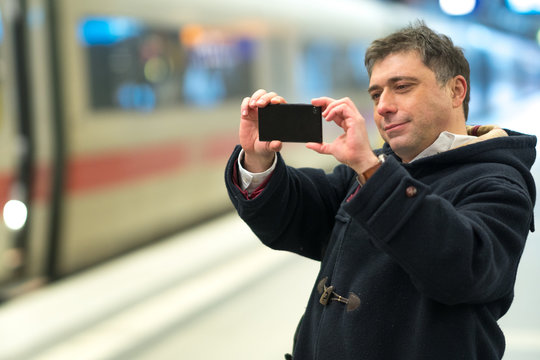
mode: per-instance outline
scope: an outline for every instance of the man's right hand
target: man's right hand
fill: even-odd
[[[276,152],[280,151],[282,147],[282,141],[277,141],[263,142],[259,141],[258,118],[258,108],[263,107],[271,103],[272,104],[286,103],[285,100],[274,92],[270,92],[260,89],[255,92],[251,97],[244,98],[241,105],[241,113],[239,133],[240,142],[245,154],[243,166],[247,170],[254,173],[263,172],[271,166]]]

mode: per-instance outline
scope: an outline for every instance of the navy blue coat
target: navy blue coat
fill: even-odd
[[[262,192],[253,199],[247,199],[233,180],[240,147],[235,149],[226,169],[226,184],[231,199],[239,214],[264,244],[275,249],[286,250],[321,261],[320,272],[308,302],[293,354],[295,360],[360,359],[364,360],[473,359],[486,360],[501,359],[505,348],[504,336],[496,321],[508,311],[512,301],[516,272],[529,230],[533,230],[533,210],[535,199],[535,186],[530,170],[535,158],[536,137],[507,131],[511,136],[484,141],[404,164],[386,146],[381,150],[388,154],[387,160],[366,184],[357,191],[356,174],[348,166],[338,165],[330,175],[316,169],[297,169],[286,166],[280,154],[275,171]]]

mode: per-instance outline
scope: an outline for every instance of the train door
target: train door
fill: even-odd
[[[26,240],[27,252],[26,275],[29,283],[36,284],[56,278],[53,270],[57,252],[57,239],[56,232],[59,219],[58,199],[61,192],[63,155],[61,118],[59,114],[57,77],[56,58],[56,46],[54,20],[54,0],[25,0],[23,12],[25,21],[25,68],[27,75],[27,100],[25,105],[30,109],[28,116],[30,124],[27,129],[27,137],[31,139],[32,153],[31,178],[29,184],[30,191],[29,222],[27,226]]]
[[[2,214],[0,225],[0,301],[13,297],[39,286],[49,278],[55,251],[53,239],[54,181],[56,170],[54,119],[54,93],[51,78],[51,39],[49,35],[50,18],[49,11],[51,2],[43,0],[0,0],[1,23],[0,36],[0,154],[0,207]]]
[[[0,149],[0,209],[1,213],[0,228],[0,301],[9,296],[6,291],[12,283],[20,278],[23,272],[25,251],[24,235],[27,218],[27,187],[23,180],[25,159],[28,153],[28,143],[22,132],[19,103],[20,98],[19,93],[21,89],[18,83],[17,59],[19,54],[17,50],[18,34],[18,3],[14,1],[0,0],[0,7]]]

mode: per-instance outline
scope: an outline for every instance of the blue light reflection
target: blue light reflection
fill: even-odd
[[[82,20],[79,25],[78,30],[78,36],[81,43],[87,46],[98,45],[111,45],[122,41],[129,38],[138,36],[141,32],[141,26],[136,20],[124,17],[90,17]]]

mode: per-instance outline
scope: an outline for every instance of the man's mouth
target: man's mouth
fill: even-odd
[[[396,130],[400,128],[404,125],[408,123],[407,122],[403,122],[401,123],[397,123],[389,124],[384,127],[384,130],[387,132],[396,129]]]

